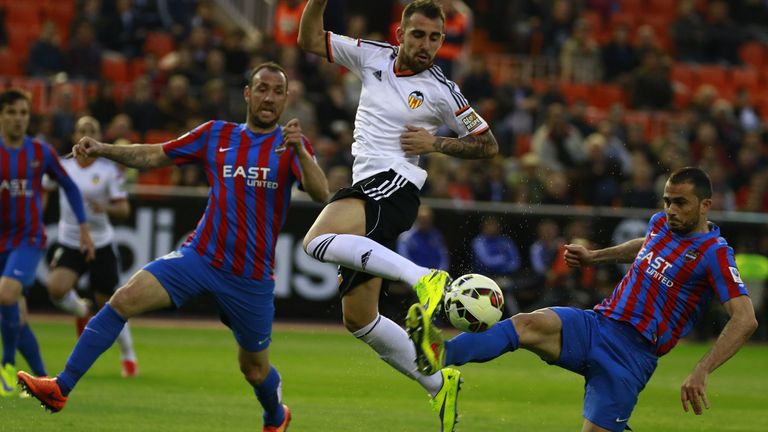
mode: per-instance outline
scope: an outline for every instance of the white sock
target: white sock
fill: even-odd
[[[430,269],[417,265],[380,244],[363,236],[347,234],[324,234],[316,237],[308,245],[307,250],[310,255],[323,262],[330,262],[388,279],[398,281],[403,281],[413,286],[417,283],[420,277],[429,274]]]
[[[380,358],[397,370],[412,379],[416,380],[434,397],[442,386],[442,374],[438,372],[429,376],[422,375],[418,370],[416,364],[416,354],[415,349],[405,330],[388,318],[378,315],[375,320],[352,334],[366,343],[378,353]]]
[[[118,336],[117,341],[119,345],[121,353],[121,360],[127,360],[136,361],[136,355],[133,347],[132,338],[129,326],[127,321],[122,330]]]
[[[85,317],[88,313],[88,304],[76,294],[75,290],[69,290],[60,300],[51,299],[56,306],[62,310],[81,318]]]

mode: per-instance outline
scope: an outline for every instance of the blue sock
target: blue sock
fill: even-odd
[[[20,321],[19,302],[8,306],[6,305],[0,306],[0,331],[2,338],[3,346],[2,365],[9,364],[15,365],[15,354],[19,337]]]
[[[519,337],[511,319],[507,319],[495,325],[485,332],[477,333],[463,333],[445,343],[445,365],[462,365],[469,362],[485,362],[493,359],[505,353],[519,349]]]
[[[19,332],[19,335],[17,348],[27,362],[33,374],[37,376],[47,376],[46,372],[37,340],[29,325],[28,324],[24,324]]]
[[[66,363],[65,370],[57,376],[57,381],[64,396],[68,395],[82,376],[86,373],[100,355],[112,346],[126,322],[108,303],[90,320]]]
[[[257,398],[261,404],[264,410],[263,420],[265,426],[279,426],[283,421],[285,416],[285,412],[282,406],[279,393],[279,389],[281,381],[280,376],[276,369],[272,367],[265,380],[259,385],[253,386]]]

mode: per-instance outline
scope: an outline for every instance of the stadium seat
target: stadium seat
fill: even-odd
[[[132,82],[134,81],[145,72],[146,68],[146,61],[143,57],[139,57],[130,60],[128,69],[129,71],[129,81]]]
[[[676,18],[677,14],[677,7],[678,3],[674,1],[666,0],[648,0],[648,7],[651,13],[655,15],[661,15],[665,16],[670,19]]]
[[[46,79],[40,78],[16,77],[9,80],[9,87],[22,89],[30,93],[32,100],[32,112],[37,113],[47,113],[50,106],[49,101],[47,83]]]
[[[601,121],[608,119],[608,112],[605,110],[599,109],[595,107],[588,107],[586,111],[586,119],[589,124],[595,126]]]
[[[669,74],[672,80],[684,85],[690,89],[694,89],[699,85],[697,70],[693,67],[684,63],[674,63]]]
[[[8,3],[5,7],[5,17],[7,23],[26,24],[30,24],[39,27],[43,4],[30,1],[15,1]]]
[[[590,96],[590,86],[585,84],[567,83],[565,82],[561,84],[561,91],[568,105],[571,105],[578,101],[588,101]]]
[[[618,103],[624,106],[626,106],[625,96],[620,86],[612,84],[598,84],[593,87],[588,96],[588,105],[602,109],[606,109]]]
[[[171,52],[175,49],[175,43],[173,39],[169,34],[162,32],[150,32],[147,36],[144,46],[144,50],[155,55],[158,59]]]
[[[640,111],[627,111],[624,116],[625,123],[630,124],[637,124],[642,126],[645,134],[646,139],[650,138],[652,132],[651,123],[651,116],[648,112]]]
[[[748,42],[741,45],[739,49],[739,56],[742,61],[756,68],[761,68],[765,62],[766,54],[766,49],[764,45],[757,42]]]
[[[710,84],[718,88],[728,87],[728,76],[726,66],[710,65],[708,66],[701,66],[696,70],[699,84]]]
[[[101,74],[104,79],[117,83],[129,82],[129,72],[127,59],[120,55],[105,55],[102,57],[101,68]]]
[[[620,12],[638,16],[642,16],[646,11],[647,6],[645,5],[646,1],[644,0],[620,0]]]
[[[737,90],[743,88],[753,93],[757,92],[759,89],[759,75],[757,70],[751,67],[746,67],[742,68],[732,68],[730,71],[730,77],[729,81],[733,89]]]
[[[40,31],[40,23],[36,22],[22,23],[10,21],[6,23],[6,28],[9,39],[9,46],[15,53],[18,58],[25,60],[27,57],[32,44],[39,37]]]
[[[0,75],[12,76],[16,76],[21,75],[22,71],[20,66],[18,57],[17,57],[12,49],[5,48],[0,50]]]
[[[515,137],[515,156],[519,157],[531,151],[531,144],[532,136],[529,134],[520,134]]]

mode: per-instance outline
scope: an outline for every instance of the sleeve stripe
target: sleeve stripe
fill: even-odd
[[[326,38],[326,56],[329,63],[334,63],[333,55],[332,51],[331,42],[331,32],[327,30],[325,34]]]
[[[397,51],[396,48],[391,45],[386,43],[368,40],[362,39],[358,39],[358,46],[361,46],[361,44],[367,44],[375,46],[381,48],[386,48],[392,50],[396,55]]]
[[[446,80],[446,78],[438,74],[436,71],[439,68],[433,67],[429,68],[430,73],[434,76],[437,81],[445,85],[449,90],[459,110],[469,104],[466,99],[459,93],[455,91],[454,84]]]
[[[467,100],[459,91],[456,90],[456,84],[448,79],[447,78],[439,66],[434,65],[429,69],[434,69],[438,76],[440,76],[445,84],[448,85],[452,92],[456,94],[459,98],[463,100],[465,105],[469,104]]]
[[[460,115],[472,107],[468,105],[467,105],[462,108],[458,110],[455,112],[455,116],[459,116]]]

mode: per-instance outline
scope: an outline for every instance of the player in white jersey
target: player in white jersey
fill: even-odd
[[[106,159],[62,159],[62,166],[80,190],[86,204],[87,220],[96,249],[95,259],[87,263],[79,248],[79,225],[67,200],[60,199],[60,218],[58,226],[58,238],[50,265],[51,269],[47,283],[49,295],[55,305],[77,317],[77,335],[81,334],[92,312],[88,301],[79,297],[74,287],[84,273],[89,272],[89,285],[97,305],[101,309],[119,284],[119,266],[114,244],[114,230],[109,217],[126,218],[130,212],[123,174],[115,163]],[[138,372],[137,361],[128,324],[126,324],[118,338],[121,354],[123,377],[134,377]],[[86,115],[77,121],[72,142],[77,142],[86,135],[101,140],[99,121]],[[53,191],[57,184],[47,181],[46,188]]]
[[[456,86],[432,62],[444,39],[445,18],[439,3],[433,0],[417,0],[405,7],[397,34],[399,46],[341,36],[324,31],[322,16],[328,0],[310,0],[305,7],[300,26],[298,42],[302,49],[344,66],[362,79],[362,92],[355,122],[353,153],[353,186],[339,191],[321,213],[304,239],[304,249],[318,260],[340,264],[340,287],[344,323],[348,330],[375,350],[383,360],[405,375],[418,381],[431,395],[433,407],[440,413],[442,430],[453,430],[456,418],[456,404],[460,380],[458,370],[446,369],[428,377],[417,372],[415,351],[406,333],[399,325],[378,313],[378,301],[382,287],[382,278],[405,282],[413,286],[426,315],[430,317],[441,307],[443,291],[451,279],[446,272],[420,267],[393,252],[398,235],[412,226],[419,206],[419,192],[428,174],[418,166],[419,155],[438,152],[462,158],[490,158],[498,152],[498,146],[487,124],[469,105]],[[436,137],[432,135],[443,125],[453,130],[459,138]]]

